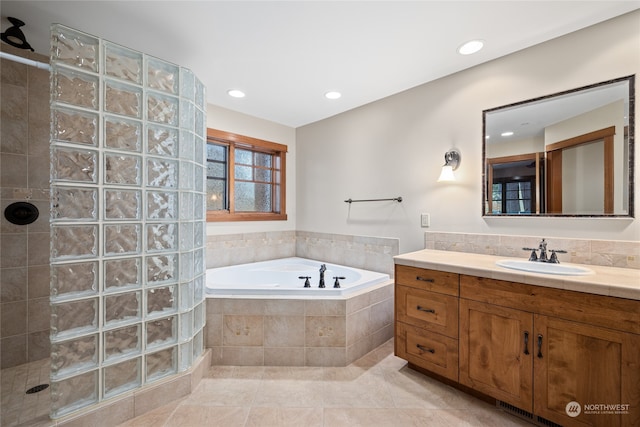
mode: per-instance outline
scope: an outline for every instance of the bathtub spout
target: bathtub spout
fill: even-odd
[[[320,272],[319,287],[320,288],[325,288],[325,283],[324,274],[326,270],[327,269],[325,264],[322,264],[319,271]]]

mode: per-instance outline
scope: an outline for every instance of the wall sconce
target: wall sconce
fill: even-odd
[[[462,158],[460,154],[457,150],[453,149],[445,153],[445,163],[442,167],[441,173],[437,181],[440,182],[448,182],[455,181],[455,177],[453,173],[458,167]]]

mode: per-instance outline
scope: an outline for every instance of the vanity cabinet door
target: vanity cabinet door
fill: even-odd
[[[460,312],[459,359],[459,382],[476,390],[529,412],[533,409],[532,385],[533,371],[532,360],[534,348],[533,335],[533,314],[523,311],[465,299],[461,299],[459,307]]]
[[[564,426],[598,426],[607,427],[640,425],[640,336],[585,324],[567,321],[551,317],[535,315],[535,346],[532,350],[534,359],[534,376],[535,414]],[[621,405],[605,407],[601,405]],[[567,405],[573,405],[568,411]]]

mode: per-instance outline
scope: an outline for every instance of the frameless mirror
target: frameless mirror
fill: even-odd
[[[483,111],[483,216],[633,216],[634,196],[634,75],[621,78],[551,95]]]

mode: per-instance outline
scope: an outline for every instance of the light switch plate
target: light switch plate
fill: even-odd
[[[426,213],[422,213],[421,216],[421,227],[430,227],[430,214]]]

